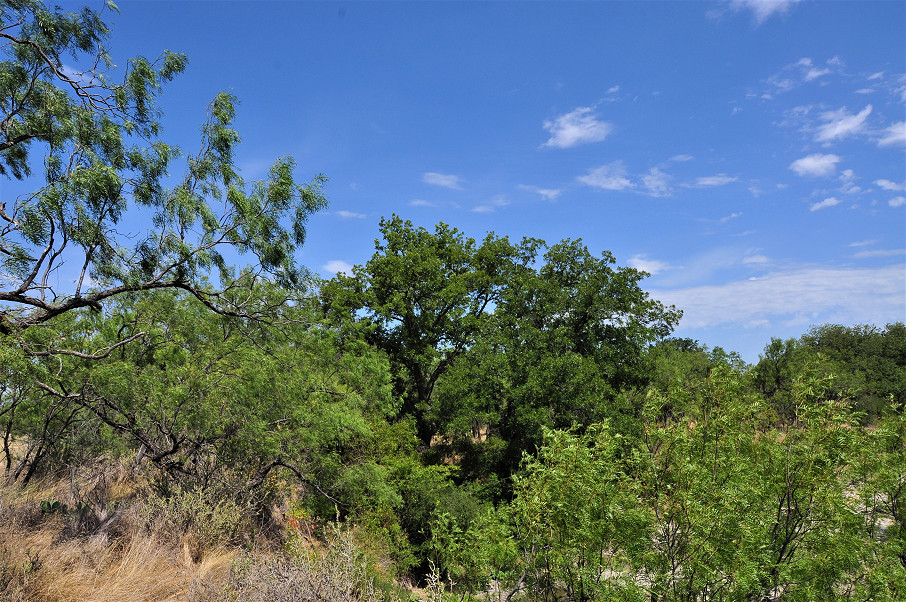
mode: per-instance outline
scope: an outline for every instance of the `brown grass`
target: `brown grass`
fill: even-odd
[[[137,601],[191,600],[195,590],[219,591],[227,581],[230,567],[239,550],[225,548],[201,549],[190,531],[177,540],[170,529],[159,529],[141,516],[140,492],[144,484],[121,465],[108,462],[104,471],[95,465],[54,479],[47,479],[22,487],[17,484],[0,485],[0,600],[45,602],[82,601]],[[67,505],[71,512],[41,513],[41,501],[56,500]],[[71,511],[79,502],[88,503],[91,510],[80,514]]]
[[[153,493],[147,479],[128,464],[103,458],[88,466],[33,482],[25,487],[15,483],[0,484],[0,602],[156,602],[287,601],[333,599],[368,602],[381,598],[368,574],[368,561],[352,528],[325,529],[326,541],[315,537],[307,521],[290,516],[290,524],[278,523],[269,538],[259,535],[219,536],[246,522],[236,522],[236,508],[213,503],[208,493],[195,491],[163,501]],[[42,502],[58,501],[59,506],[52,511],[42,510]],[[226,525],[218,532],[212,525]]]

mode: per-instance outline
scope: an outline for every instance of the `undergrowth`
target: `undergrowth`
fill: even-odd
[[[0,485],[0,602],[50,601],[136,601],[187,600],[198,602],[345,600],[352,602],[411,600],[409,591],[395,583],[381,567],[387,559],[373,559],[363,551],[370,548],[351,527],[328,524],[315,529],[305,527],[285,503],[288,515],[275,506],[265,514],[251,502],[214,488],[172,486],[164,495],[128,462],[105,460],[33,481],[24,487],[14,482]]]

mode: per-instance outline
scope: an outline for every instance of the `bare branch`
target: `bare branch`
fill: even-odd
[[[112,351],[144,336],[146,332],[140,332],[110,346],[103,348],[92,354],[85,353],[64,349],[53,349],[42,351],[33,351],[28,354],[32,356],[43,357],[65,355],[90,360],[99,360],[108,357]]]
[[[13,294],[22,294],[30,287],[37,275],[44,260],[53,248],[54,244],[55,224],[53,220],[50,220],[50,232],[47,245],[39,258],[35,260],[35,264],[31,273],[27,276]]]
[[[301,471],[295,466],[283,460],[282,456],[270,462],[261,469],[250,484],[250,488],[255,488],[261,485],[270,471],[277,467],[282,467],[291,471],[300,481],[316,490],[319,494],[338,506],[344,506],[346,505],[323,490],[319,485],[303,475]]]

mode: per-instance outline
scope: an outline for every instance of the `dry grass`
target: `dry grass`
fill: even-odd
[[[110,542],[101,537],[54,543],[55,529],[42,527],[37,533],[18,539],[15,543],[27,547],[31,555],[38,554],[37,568],[29,576],[21,567],[19,584],[9,592],[13,599],[44,601],[110,601],[119,600],[152,601],[187,599],[187,592],[193,583],[225,583],[235,551],[207,554],[199,564],[187,563],[181,551],[171,546],[163,546],[150,535],[140,535],[123,538],[123,541]],[[24,557],[18,565],[23,568],[28,561]]]
[[[144,602],[177,601],[194,602],[300,600],[342,600],[369,602],[381,599],[367,570],[368,562],[352,530],[333,528],[325,542],[318,539],[298,521],[289,527],[282,525],[285,541],[280,537],[255,540],[235,536],[235,521],[238,508],[212,500],[211,493],[203,491],[179,492],[166,500],[155,496],[142,475],[137,475],[130,465],[102,459],[92,465],[27,485],[0,484],[0,602]],[[58,502],[52,511],[41,502]]]
[[[39,481],[23,488],[17,484],[0,484],[0,600],[47,602],[78,601],[137,601],[190,600],[194,591],[220,589],[227,582],[231,565],[239,550],[226,548],[201,548],[191,532],[175,536],[171,528],[159,528],[142,517],[140,495],[143,485],[123,464],[109,463],[81,469],[59,478]],[[41,512],[41,501],[60,501],[60,510]]]

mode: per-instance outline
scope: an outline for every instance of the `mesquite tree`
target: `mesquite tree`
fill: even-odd
[[[296,182],[292,158],[277,159],[265,180],[245,183],[237,172],[234,155],[240,137],[232,128],[236,99],[222,92],[210,103],[199,152],[186,158],[181,179],[167,187],[168,172],[180,155],[179,149],[161,140],[157,98],[163,84],[186,68],[186,56],[166,51],[154,62],[138,57],[118,72],[104,47],[110,33],[99,13],[86,8],[75,14],[52,10],[33,0],[0,1],[0,38],[6,60],[0,62],[0,177],[35,180],[34,192],[0,202],[0,335],[15,335],[80,307],[101,311],[108,300],[125,292],[175,288],[189,292],[212,310],[233,315],[249,315],[258,311],[247,293],[262,276],[294,290],[305,282],[306,271],[294,263],[294,250],[304,241],[306,217],[327,204],[320,191],[323,175],[302,186]],[[223,256],[226,248],[252,255],[251,267],[238,278]],[[137,206],[154,216],[138,228],[123,219]],[[63,269],[74,283],[65,290],[55,290],[51,276]],[[32,173],[43,162],[43,178]]]

